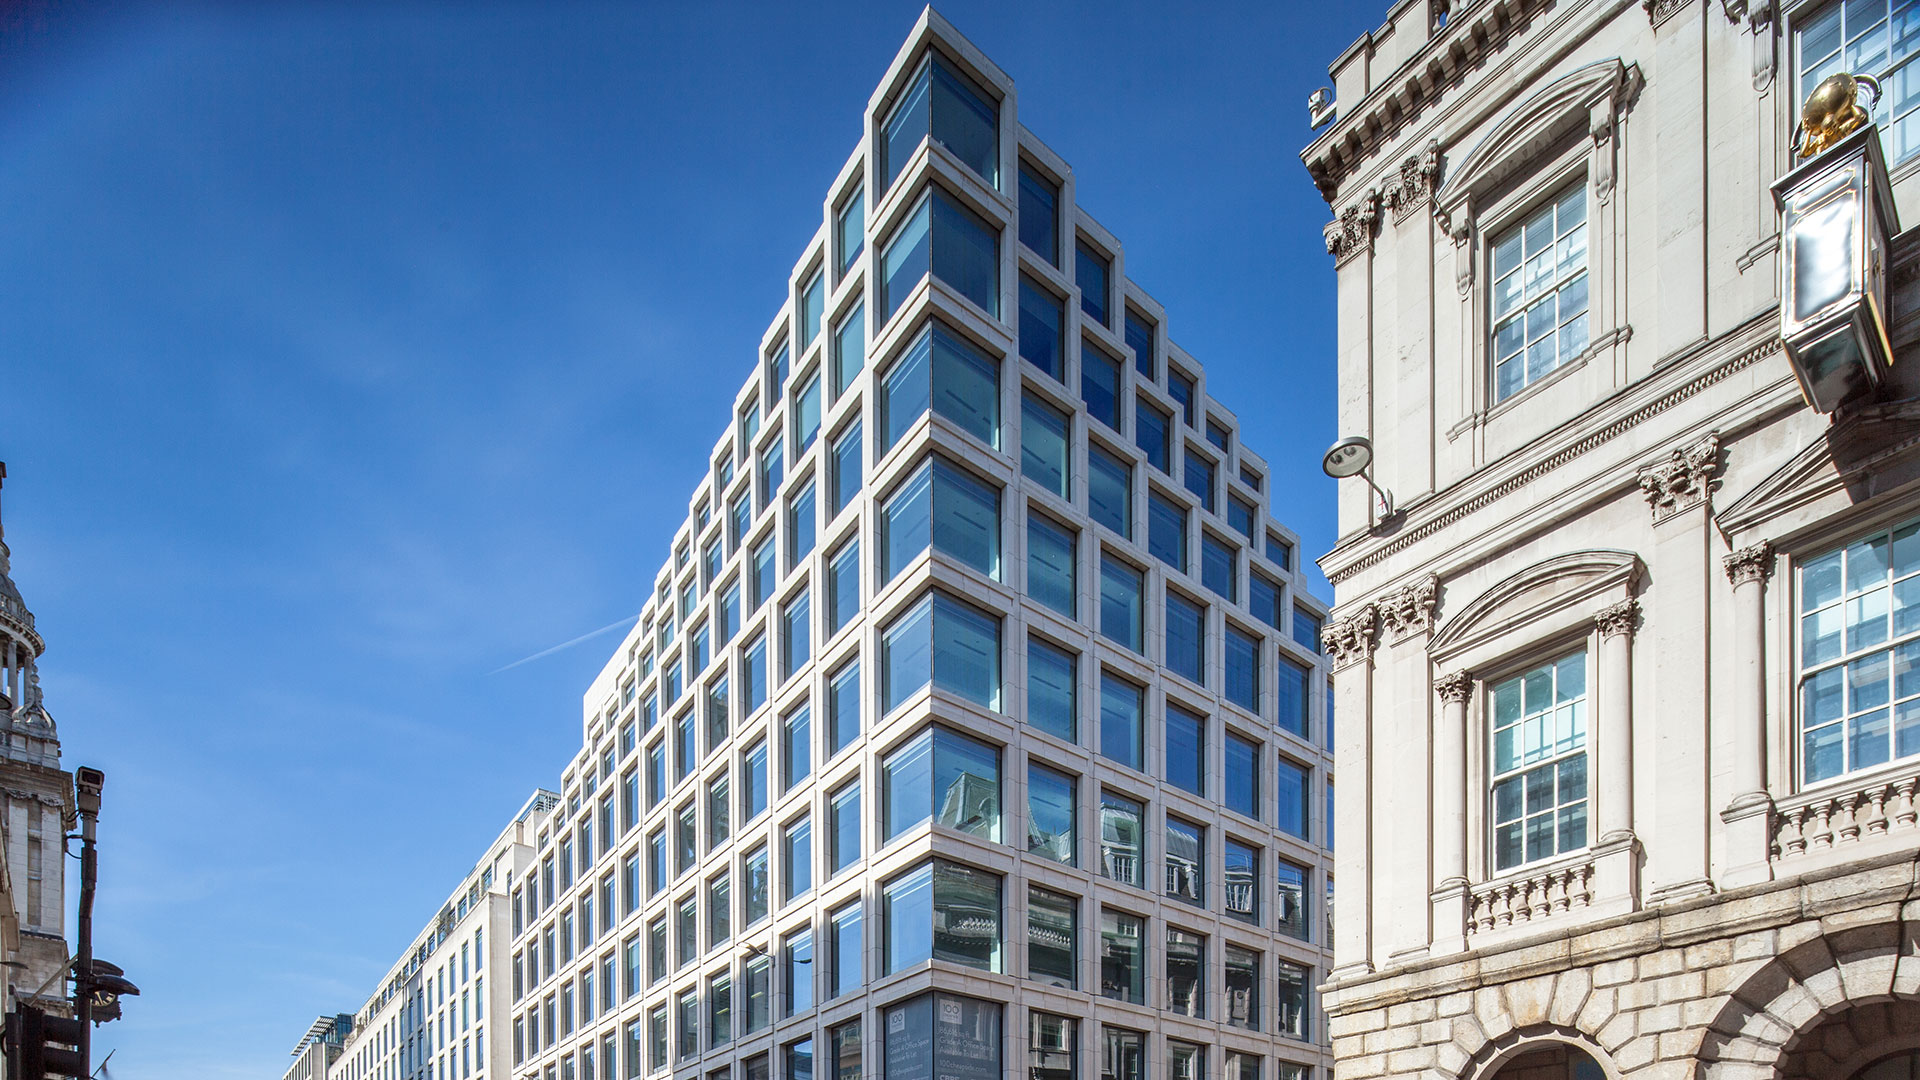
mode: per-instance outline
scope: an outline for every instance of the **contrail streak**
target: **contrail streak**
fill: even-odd
[[[628,617],[515,661],[493,671],[488,674],[499,674],[511,669],[556,653],[614,630],[629,627],[639,616]]]

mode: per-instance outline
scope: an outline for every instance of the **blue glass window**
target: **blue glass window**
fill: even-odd
[[[1266,556],[1281,569],[1290,571],[1292,562],[1292,546],[1276,533],[1268,532],[1266,539]]]
[[[1132,503],[1131,465],[1095,445],[1089,445],[1089,515],[1095,521],[1106,526],[1125,538],[1131,538]]]
[[[1170,590],[1166,593],[1166,630],[1165,641],[1166,663],[1169,670],[1195,683],[1205,685],[1205,608]]]
[[[789,544],[789,567],[797,566],[814,548],[816,523],[815,490],[813,483],[809,481],[800,491],[796,492],[791,501],[788,526]]]
[[[860,491],[863,479],[863,430],[861,422],[857,419],[833,444],[831,469],[834,494],[831,516],[837,516]]]
[[[834,395],[836,399],[844,393],[865,365],[866,333],[864,305],[858,305],[843,319],[836,329],[833,347]]]
[[[1277,825],[1282,831],[1302,839],[1308,839],[1309,821],[1309,770],[1284,757],[1279,759],[1276,772],[1277,781],[1276,790]]]
[[[783,743],[782,747],[783,791],[790,789],[809,775],[811,770],[811,707],[804,702],[786,715],[783,721]]]
[[[1321,620],[1309,611],[1296,605],[1293,614],[1291,633],[1294,641],[1316,654],[1320,652],[1322,647],[1321,637],[1322,631]]]
[[[1282,587],[1256,571],[1249,574],[1249,607],[1255,616],[1275,630],[1282,630],[1281,618],[1282,614]]]
[[[1052,265],[1058,265],[1058,213],[1059,187],[1024,164],[1020,167],[1019,214],[1019,238],[1021,243]]]
[[[1128,306],[1125,310],[1124,323],[1124,335],[1126,343],[1133,352],[1136,371],[1147,381],[1155,380],[1154,343],[1154,324]]]
[[[1135,443],[1144,451],[1148,463],[1165,473],[1170,471],[1170,435],[1171,419],[1161,410],[1142,397],[1136,400],[1135,425]]]
[[[1148,503],[1148,552],[1182,573],[1187,571],[1187,509],[1155,492],[1150,491]]]
[[[942,146],[994,187],[998,187],[998,107],[985,90],[939,53],[934,51],[907,85],[883,125],[885,132],[881,171],[889,188],[925,137]]]
[[[930,458],[886,500],[881,513],[882,580],[889,581],[929,546],[993,578],[999,575],[999,493],[938,457]]]
[[[1076,535],[1072,532],[1037,514],[1029,513],[1027,533],[1027,596],[1069,618],[1077,617]]]
[[[840,273],[844,277],[857,259],[864,246],[865,210],[864,190],[856,189],[837,212],[837,235]]]
[[[1249,634],[1229,624],[1226,629],[1225,642],[1225,663],[1226,669],[1225,692],[1228,700],[1251,712],[1259,712],[1261,643],[1258,636]]]
[[[1206,795],[1206,718],[1169,702],[1166,708],[1165,724],[1166,740],[1165,752],[1166,780],[1177,787],[1202,797]]]
[[[1030,638],[1028,644],[1027,725],[1070,742],[1077,742],[1077,657],[1073,653],[1037,638]]]
[[[931,322],[888,369],[882,380],[881,425],[886,437],[881,452],[891,449],[929,408],[990,447],[998,447],[999,411],[998,365],[935,321]]]
[[[832,873],[837,873],[857,861],[862,854],[861,817],[861,789],[857,779],[836,790],[830,797],[830,850],[828,854]]]
[[[889,319],[922,278],[930,273],[995,318],[999,317],[998,257],[999,233],[993,226],[936,187],[897,231],[882,253],[882,307]]]
[[[1309,669],[1281,654],[1278,658],[1278,668],[1276,692],[1278,706],[1277,723],[1279,727],[1302,738],[1308,738],[1309,696],[1310,690]]]
[[[1142,600],[1143,573],[1111,557],[1103,557],[1101,562],[1100,633],[1135,652],[1143,652]]]
[[[1020,355],[1054,379],[1064,382],[1066,373],[1064,341],[1065,316],[1062,302],[1023,275],[1020,280],[1018,333]]]
[[[771,597],[777,582],[777,565],[775,544],[773,538],[767,538],[754,551],[752,557],[753,606],[757,608]]]
[[[836,635],[860,609],[861,595],[859,572],[859,540],[856,536],[845,542],[833,555],[829,567],[829,637]]]
[[[770,384],[767,401],[777,403],[789,374],[790,353],[788,344],[783,341],[768,360],[768,376]],[[757,415],[754,423],[757,428]]]
[[[1801,762],[1805,782],[1810,784],[1920,753],[1920,522],[1910,522],[1888,531],[1878,531],[1803,562],[1798,572],[1799,675]]]
[[[1259,790],[1261,747],[1258,743],[1228,731],[1224,740],[1225,762],[1224,776],[1225,786],[1225,804],[1228,809],[1256,820],[1260,819]]]
[[[764,451],[761,458],[761,483],[765,503],[771,503],[784,480],[784,459],[782,443],[776,438]]]
[[[882,640],[883,702],[889,713],[927,684],[989,709],[998,709],[1000,688],[999,619],[938,592],[927,596],[886,628]]]
[[[860,665],[855,659],[847,663],[834,673],[829,686],[829,741],[828,754],[830,758],[858,738],[861,728]]]
[[[1021,445],[1022,474],[1062,499],[1070,497],[1069,480],[1071,473],[1069,457],[1070,447],[1070,422],[1067,414],[1029,393],[1022,394]]]
[[[803,287],[798,310],[799,324],[798,346],[803,352],[820,331],[824,312],[825,284],[825,272],[817,272]]]
[[[1084,240],[1076,244],[1076,266],[1075,281],[1081,291],[1081,306],[1084,314],[1103,326],[1108,324],[1110,311],[1110,292],[1111,262],[1105,255],[1092,248]]]
[[[1198,497],[1202,508],[1210,512],[1215,510],[1214,493],[1215,464],[1209,460],[1195,452],[1190,446],[1185,456],[1184,473],[1184,486]]]
[[[1185,375],[1170,368],[1167,381],[1169,393],[1181,407],[1184,422],[1191,427],[1194,422],[1194,402],[1196,395],[1195,381]]]
[[[795,397],[795,419],[796,457],[806,451],[817,437],[821,423],[821,387],[818,375],[811,377]]]
[[[1237,601],[1237,553],[1234,548],[1216,539],[1208,531],[1203,529],[1201,540],[1202,581],[1205,586],[1230,602]]]
[[[811,657],[811,610],[810,593],[802,592],[782,608],[782,679],[790,678]]]
[[[1228,499],[1228,509],[1227,516],[1230,526],[1251,540],[1254,534],[1254,506],[1236,496],[1230,495]]]
[[[1103,672],[1101,680],[1101,754],[1122,765],[1138,770],[1143,768],[1143,736],[1144,693],[1139,687],[1110,673]]]
[[[1081,392],[1090,415],[1117,431],[1120,425],[1119,407],[1120,363],[1090,341],[1083,340],[1081,355],[1082,374]]]
[[[930,818],[940,825],[993,841],[1000,839],[1000,761],[998,748],[938,726],[928,730],[888,754],[882,764],[883,842],[887,842]]]

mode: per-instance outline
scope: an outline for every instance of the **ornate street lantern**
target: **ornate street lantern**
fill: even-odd
[[[1888,239],[1899,230],[1878,131],[1856,99],[1863,85],[1878,99],[1878,83],[1870,78],[1840,73],[1821,83],[1807,99],[1795,144],[1802,161],[1771,187],[1781,214],[1781,332],[1788,357],[1807,403],[1823,414],[1858,396],[1873,394],[1885,381],[1893,358],[1885,327]]]

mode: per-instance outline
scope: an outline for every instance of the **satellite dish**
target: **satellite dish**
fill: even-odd
[[[1339,440],[1325,453],[1322,464],[1323,470],[1328,476],[1338,479],[1363,474],[1372,463],[1372,449],[1370,441],[1362,436],[1353,436]]]

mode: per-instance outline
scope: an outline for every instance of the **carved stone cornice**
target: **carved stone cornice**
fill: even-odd
[[[1381,599],[1378,613],[1384,630],[1395,642],[1429,631],[1432,627],[1438,592],[1438,576],[1429,573],[1423,578],[1410,583]]]
[[[1441,155],[1438,139],[1430,140],[1425,150],[1404,160],[1397,175],[1384,195],[1385,204],[1393,211],[1393,220],[1397,226],[1428,202],[1437,186],[1441,167]]]
[[[1377,643],[1378,620],[1376,606],[1368,604],[1351,614],[1329,623],[1323,629],[1323,647],[1330,659],[1332,670],[1338,670],[1371,657]]]
[[[1328,224],[1323,230],[1327,251],[1335,257],[1337,267],[1363,251],[1370,251],[1380,216],[1381,197],[1377,191],[1370,189],[1345,209],[1335,221]]]
[[[1637,600],[1630,598],[1604,608],[1595,613],[1594,622],[1603,637],[1618,635],[1632,636],[1637,626],[1639,606]]]
[[[1441,676],[1435,683],[1435,689],[1443,704],[1464,704],[1470,696],[1474,680],[1470,673],[1464,670]]]
[[[1642,7],[1647,12],[1651,25],[1657,28],[1687,5],[1688,0],[1642,0]]]
[[[1763,541],[1735,551],[1724,557],[1723,563],[1730,580],[1736,588],[1744,584],[1767,581],[1774,569],[1774,551],[1770,543]]]
[[[1720,469],[1720,444],[1717,432],[1711,432],[1691,446],[1673,450],[1666,459],[1642,468],[1638,474],[1638,484],[1649,501],[1656,524],[1706,503],[1715,487]]]

